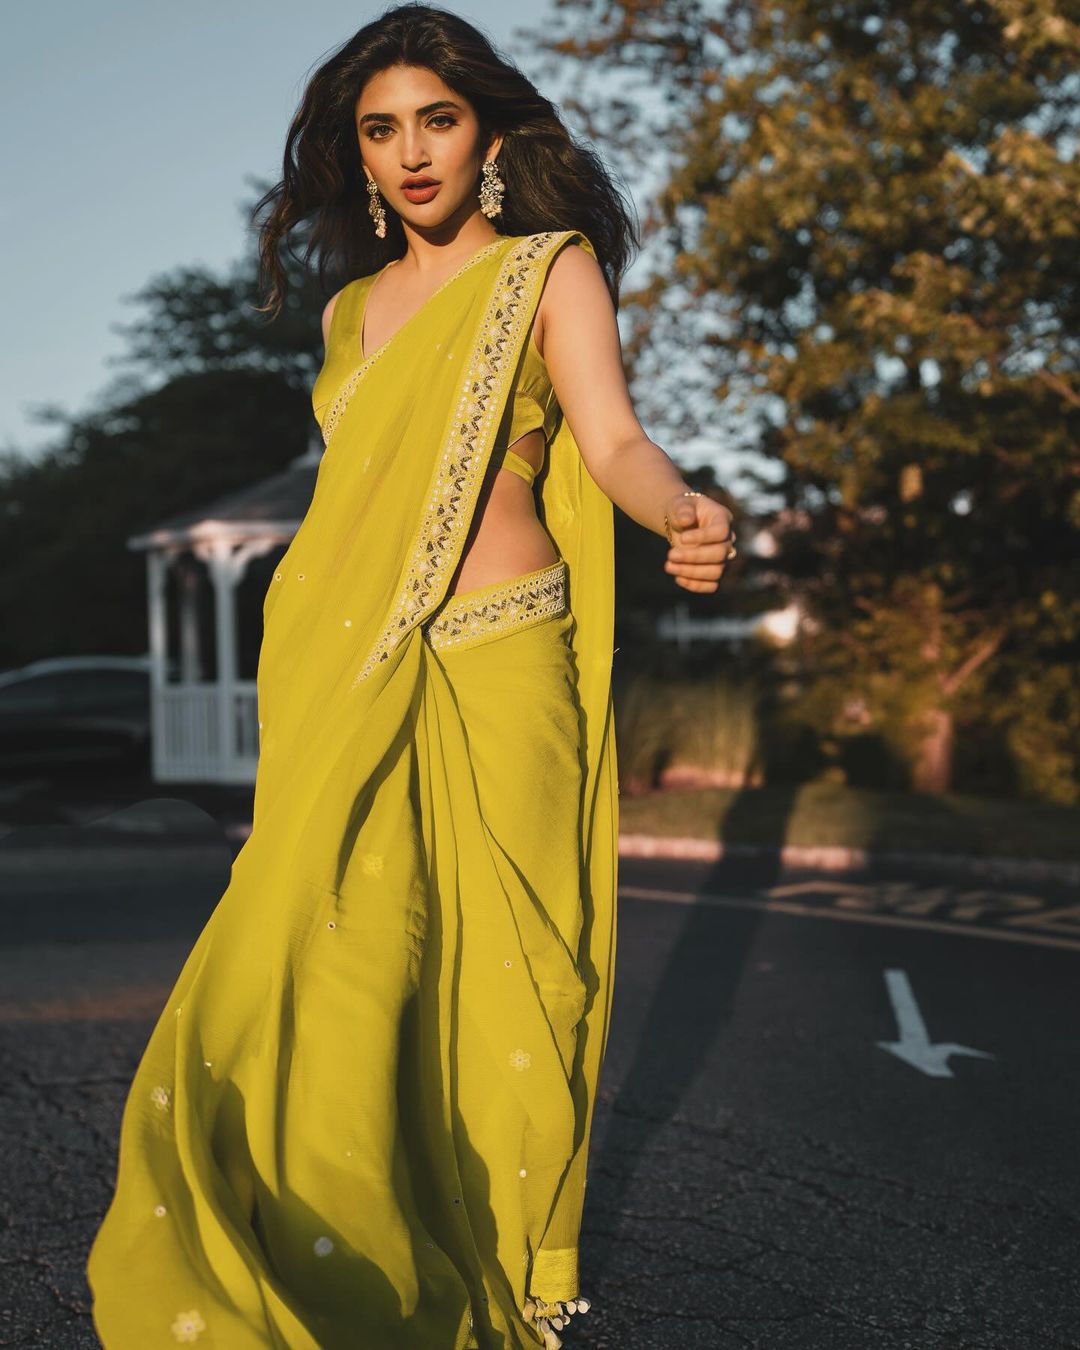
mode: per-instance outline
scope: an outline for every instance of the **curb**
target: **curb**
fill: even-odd
[[[790,845],[777,846],[738,844],[727,845],[719,841],[689,837],[620,834],[618,844],[619,857],[656,858],[717,862],[728,859],[773,861],[786,868],[800,868],[836,872],[855,872],[877,867],[902,867],[932,870],[948,876],[1020,882],[1049,883],[1080,887],[1080,863],[1006,857],[925,852],[882,851],[835,845]]]
[[[996,856],[866,849],[840,845],[782,845],[726,844],[718,840],[693,837],[619,833],[618,856],[716,863],[727,860],[772,862],[780,868],[851,874],[877,868],[919,869],[958,879],[979,879],[1026,884],[1052,884],[1080,888],[1080,863]],[[198,862],[208,865],[220,864],[222,853],[235,855],[251,833],[251,823],[233,820],[218,827],[220,834],[144,830],[121,838],[118,831],[75,830],[58,840],[42,834],[37,840],[17,839],[7,845],[0,835],[0,876],[76,870],[149,870]]]

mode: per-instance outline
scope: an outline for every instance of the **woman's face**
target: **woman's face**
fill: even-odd
[[[488,148],[480,143],[479,123],[471,104],[427,68],[397,65],[377,73],[364,85],[355,107],[357,131],[366,176],[373,178],[383,199],[401,216],[404,223],[425,235],[450,222],[457,228],[479,207],[478,186],[482,159],[495,157],[502,139],[495,137]],[[426,179],[438,185],[427,189],[409,189],[409,179]]]

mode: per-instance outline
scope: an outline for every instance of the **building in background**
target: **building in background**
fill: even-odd
[[[157,783],[251,784],[255,780],[259,743],[256,673],[262,622],[262,601],[274,569],[298,529],[310,505],[323,447],[316,429],[306,452],[292,461],[286,470],[199,507],[167,518],[126,542],[129,548],[146,554],[149,651],[151,666],[151,777]],[[656,618],[656,635],[684,652],[693,643],[707,642],[739,647],[746,641],[764,639],[781,646],[793,640],[801,618],[797,605],[750,615],[694,616],[688,600],[679,600]],[[775,540],[767,525],[758,524],[744,545],[746,553],[765,559],[775,554]]]
[[[151,775],[156,783],[197,782],[241,785],[254,782],[259,746],[255,672],[262,601],[273,567],[289,545],[310,505],[321,455],[322,439],[314,435],[308,449],[282,472],[214,500],[203,507],[172,516],[127,541],[129,548],[146,553],[149,650],[151,661]]]

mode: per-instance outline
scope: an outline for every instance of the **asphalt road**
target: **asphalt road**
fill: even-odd
[[[565,1346],[617,1350],[1080,1350],[1080,1017],[1080,905],[1075,895],[908,877],[775,876],[767,865],[738,868],[623,859],[616,1006],[596,1123],[582,1254],[583,1288],[594,1306],[565,1333]],[[173,979],[228,878],[229,848],[211,840],[172,849],[96,851],[81,859],[58,847],[0,862],[0,1142],[3,1158],[0,1346],[95,1347],[83,1274],[86,1250],[109,1198],[120,1114],[131,1073]]]

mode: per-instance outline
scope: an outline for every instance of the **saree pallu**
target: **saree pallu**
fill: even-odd
[[[323,373],[335,387],[317,408],[326,444],[311,504],[267,591],[257,684],[261,735],[252,830],[149,1038],[123,1111],[115,1194],[88,1256],[94,1322],[106,1350],[144,1350],[180,1342],[223,1350],[491,1350],[556,1345],[579,1300],[578,1247],[595,1092],[608,1032],[615,939],[617,788],[610,676],[613,627],[613,507],[586,471],[570,430],[561,419],[537,483],[538,511],[559,553],[558,563],[469,592],[447,595],[491,458],[507,428],[510,398],[549,263],[570,240],[594,250],[577,230],[501,237],[471,256],[383,346],[361,362],[354,319],[372,276],[350,283],[336,304]]]

